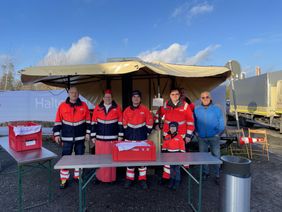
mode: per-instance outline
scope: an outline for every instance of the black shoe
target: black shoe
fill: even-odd
[[[60,189],[65,189],[68,185],[68,181],[66,180],[62,181],[61,181],[60,185]]]
[[[132,184],[132,181],[130,180],[126,180],[124,186],[124,188],[128,189]]]
[[[215,183],[216,185],[220,185],[220,178],[218,177],[215,178]]]
[[[180,181],[176,180],[174,183],[173,187],[172,188],[173,190],[177,190],[180,184]]]
[[[209,175],[210,174],[203,173],[202,176],[202,180],[205,181],[208,179]]]
[[[170,189],[172,189],[174,185],[175,181],[174,179],[170,179],[167,187]]]
[[[79,178],[73,178],[73,180],[75,183],[79,183]]]
[[[165,179],[163,178],[159,181],[159,185],[167,185],[169,183],[169,179]]]
[[[141,180],[140,182],[140,186],[143,190],[147,190],[148,188],[147,184],[145,180]]]

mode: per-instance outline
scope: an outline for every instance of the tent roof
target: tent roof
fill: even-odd
[[[109,82],[110,81],[113,92],[116,99],[121,103],[122,83],[121,84],[122,78],[125,74],[130,74],[130,77],[133,81],[133,89],[139,89],[147,94],[147,100],[143,100],[149,106],[152,97],[157,95],[157,85],[159,85],[162,97],[167,97],[169,90],[169,82],[171,87],[172,83],[187,90],[192,100],[197,99],[202,91],[211,90],[226,80],[231,75],[231,71],[227,67],[221,66],[194,66],[170,64],[159,62],[152,62],[150,63],[139,60],[128,60],[126,61],[119,61],[96,64],[74,65],[52,66],[46,66],[30,67],[21,71],[21,81],[25,84],[41,82],[48,85],[67,88],[69,85],[78,87],[80,94],[90,101],[95,103],[101,99],[103,89],[106,89]]]
[[[152,75],[160,75],[180,77],[188,78],[209,77],[217,76],[217,77],[226,79],[230,76],[231,72],[229,69],[223,66],[198,66],[178,65],[159,62],[150,63],[136,60],[132,61],[112,62],[97,64],[76,65],[54,66],[40,66],[27,68],[21,71],[21,79],[24,84],[40,82],[61,87],[66,84],[69,76],[70,83],[73,85],[93,80],[100,78],[104,78],[108,76],[115,78],[124,74],[132,73],[135,78],[142,77],[152,77]]]

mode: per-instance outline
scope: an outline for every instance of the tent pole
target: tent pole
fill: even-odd
[[[234,79],[231,73],[231,88],[233,100],[234,106],[235,116],[237,128],[239,130],[240,128],[237,109],[236,99],[235,88],[234,83]],[[229,67],[232,72],[232,65],[230,61],[229,63]]]
[[[151,110],[152,106],[152,101],[151,103],[152,96],[152,92],[151,79],[149,79],[149,107]]]
[[[157,80],[158,84],[157,88],[158,98],[162,97],[161,96],[160,91],[160,77],[159,74]]]
[[[133,86],[132,78],[131,74],[126,74],[122,76],[122,105],[123,109],[124,109],[131,104],[131,94]]]
[[[111,78],[106,76],[106,89],[111,89]]]
[[[67,87],[69,91],[70,88],[70,76],[68,76],[68,82]]]

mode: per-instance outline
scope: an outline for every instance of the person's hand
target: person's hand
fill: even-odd
[[[160,127],[158,123],[157,125],[156,123],[155,130],[160,130]]]
[[[191,138],[187,137],[185,139],[186,144],[190,142],[191,140]]]
[[[85,135],[85,140],[88,141],[90,141],[90,135],[88,134]]]
[[[96,139],[97,138],[92,138],[92,142],[95,146]]]
[[[60,144],[61,143],[61,139],[60,136],[55,136],[54,139],[57,144]]]

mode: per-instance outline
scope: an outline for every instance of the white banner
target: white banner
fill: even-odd
[[[66,90],[50,90],[46,91],[0,91],[0,123],[4,122],[15,121],[28,121],[32,120],[37,121],[54,121],[55,119],[56,113],[58,106],[61,102],[65,101],[68,96]],[[80,95],[81,100],[87,102],[89,109],[93,109],[93,105],[86,100]]]

